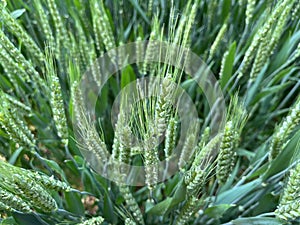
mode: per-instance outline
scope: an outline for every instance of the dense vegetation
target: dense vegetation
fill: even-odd
[[[1,0],[0,8],[0,224],[160,224],[256,224],[260,225],[295,224],[300,223],[300,63],[300,0],[151,0],[147,1],[133,0],[64,0],[19,0],[9,1]],[[107,64],[116,70],[112,77],[103,79]],[[138,60],[128,65],[133,50]],[[200,84],[207,79],[212,82],[207,87]],[[83,80],[88,82],[91,86],[81,86]],[[92,102],[92,114],[87,110]],[[194,111],[197,118],[189,117]]]

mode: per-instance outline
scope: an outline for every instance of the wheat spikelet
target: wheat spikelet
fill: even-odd
[[[224,72],[226,60],[228,56],[229,52],[228,49],[224,54],[222,58],[221,65],[219,73],[219,80],[223,79],[222,78],[222,76]]]
[[[187,3],[183,14],[179,21],[179,15],[177,14],[175,14],[175,9],[171,7],[170,16],[173,20],[171,24],[169,25],[170,29],[170,43],[171,41],[174,45],[179,46],[181,45],[184,33],[184,29],[186,25],[188,18],[189,13],[190,11],[191,1],[187,1]]]
[[[125,221],[125,225],[136,225],[136,224],[132,219],[128,218],[126,218]]]
[[[151,16],[152,15],[153,7],[153,0],[149,0],[148,3],[148,11],[147,12],[148,16]]]
[[[170,116],[170,109],[172,101],[172,99],[174,91],[174,85],[172,81],[172,77],[169,73],[165,78],[162,79],[162,83],[160,86],[160,92],[158,98],[158,99],[155,110],[155,121],[156,119],[155,125],[157,130],[157,134],[159,138],[165,131],[167,127],[167,122]]]
[[[300,1],[298,0],[299,1],[295,1],[295,6],[293,7],[292,14],[292,20],[294,21],[298,19],[299,17],[300,5]]]
[[[49,23],[49,19],[47,15],[47,12],[45,11],[43,6],[40,0],[34,0],[34,6],[38,15],[40,22],[40,24],[45,35],[45,39],[49,45],[52,50],[52,48],[56,50],[58,49],[53,47],[56,45],[55,44],[55,41],[51,27]]]
[[[232,171],[235,163],[236,155],[236,149],[239,143],[239,138],[247,120],[247,116],[246,112],[243,108],[242,104],[238,103],[238,97],[236,94],[232,99],[228,111],[228,117],[225,126],[220,145],[220,149],[217,160],[216,176],[220,184],[224,184],[226,182]]]
[[[157,147],[158,142],[156,137],[147,137],[144,146],[144,157],[145,169],[146,183],[149,190],[152,191],[158,181],[158,165],[159,161]]]
[[[75,121],[80,122],[82,118],[81,117],[81,112],[84,108],[84,104],[83,97],[82,93],[79,87],[79,83],[76,81],[74,81],[71,87],[71,96],[73,107],[73,111],[72,111]]]
[[[277,157],[277,155],[281,152],[284,147],[287,140],[287,139],[296,126],[300,123],[300,98],[299,96],[295,104],[290,110],[287,116],[276,129],[271,142],[269,160],[272,160]]]
[[[215,55],[218,48],[226,33],[228,25],[226,24],[228,23],[224,23],[216,37],[210,49],[209,54],[209,60],[211,60],[214,56]]]
[[[121,133],[120,135],[121,127],[121,118],[120,120],[121,113],[120,115],[119,113],[117,122],[115,126],[114,141],[113,139],[112,153],[111,158],[112,160],[119,159],[120,151],[120,137]]]
[[[266,42],[266,38],[273,25],[277,20],[279,16],[280,16],[287,4],[289,4],[289,0],[285,0],[283,1],[278,3],[272,13],[265,22],[255,35],[253,40],[252,41],[245,54],[241,65],[239,69],[239,73],[238,77],[241,78],[249,67],[253,59],[255,58],[257,50],[262,42]]]
[[[143,67],[142,70],[142,74],[145,75],[146,75],[148,70],[153,74],[150,75],[153,75],[155,70],[154,67],[155,63],[151,61],[153,61],[155,56],[154,54],[157,47],[157,42],[154,41],[159,40],[160,32],[160,28],[159,21],[157,16],[155,16],[153,20],[153,23],[151,27],[151,31],[145,54]]]
[[[1,203],[6,206],[7,210],[14,211],[16,210],[20,212],[27,213],[31,213],[32,211],[29,205],[19,197],[0,187],[0,203]]]
[[[40,77],[38,73],[35,69],[33,65],[29,61],[25,59],[24,55],[13,45],[3,31],[0,30],[0,42],[1,40],[0,49],[0,54],[2,58],[7,64],[9,66],[23,75],[26,82],[32,82],[34,87],[37,89],[38,85],[45,90],[47,90],[47,87],[46,87],[44,82]],[[3,65],[4,69],[7,65]]]
[[[253,82],[267,61],[277,45],[278,42],[281,36],[292,8],[293,3],[286,2],[286,4],[281,6],[282,10],[281,15],[278,19],[277,23],[274,30],[270,29],[266,35],[262,39],[257,52],[250,74],[250,82]]]
[[[56,202],[48,192],[40,185],[34,181],[33,182],[30,178],[15,174],[12,178],[13,182],[17,185],[20,191],[21,196],[29,201],[32,206],[44,212],[50,212],[57,211],[58,208]]]
[[[39,61],[41,65],[43,62],[44,56],[42,52],[35,42],[32,39],[29,35],[23,28],[22,26],[18,24],[18,23],[10,14],[3,5],[5,3],[1,2],[0,3],[0,9],[2,13],[1,16],[7,28],[22,41],[23,44],[30,53]]]
[[[53,62],[53,60],[51,52],[46,53],[47,57],[46,70],[47,80],[47,81],[50,87],[51,92],[50,95],[50,102],[53,115],[53,117],[56,127],[57,131],[57,135],[61,138],[62,142],[64,145],[68,145],[68,129],[66,116],[65,112],[63,99],[61,86],[60,85],[59,79],[57,76],[55,68]]]
[[[298,164],[294,167],[296,168],[291,169],[287,184],[283,191],[283,194],[280,203],[275,212],[275,215],[279,218],[285,220],[292,220],[297,218],[300,217],[300,203],[298,197],[300,193],[299,187],[300,181],[300,163],[296,163]]]
[[[256,0],[247,0],[246,16],[245,22],[248,27],[253,17],[253,15],[255,8]]]
[[[125,126],[121,128],[120,133],[119,159],[120,163],[123,164],[128,164],[130,163],[131,149],[132,144],[131,141],[131,137],[132,133],[130,127],[127,125],[125,125]],[[123,169],[121,166],[121,173],[126,175],[127,173],[127,171],[125,170],[125,166]]]
[[[176,220],[176,225],[183,225],[187,223],[191,218],[191,217],[195,212],[196,208],[197,210],[197,206],[199,202],[199,200],[194,196],[190,196],[186,201],[178,216]]]
[[[78,131],[82,141],[81,143],[77,143],[78,147],[86,151],[90,151],[98,161],[97,163],[104,165],[107,165],[109,157],[109,153],[105,144],[103,136],[100,137],[96,128],[94,124],[89,117],[86,116],[84,111],[84,104],[82,96],[81,91],[77,86],[77,82],[74,82],[73,88],[72,99],[74,108],[73,113],[74,111],[74,116],[76,120],[77,126]]]
[[[165,142],[165,146],[164,151],[166,160],[169,161],[176,144],[177,121],[175,118],[171,118],[169,121],[168,126],[166,132]]]
[[[15,98],[11,96],[10,95],[5,93],[1,90],[0,91],[0,96],[2,100],[3,98],[3,101],[7,101],[11,105],[17,109],[19,110],[17,111],[23,115],[30,114],[32,111],[32,109],[28,106],[24,104]]]
[[[185,182],[187,186],[187,190],[189,195],[196,193],[202,188],[205,183],[206,178],[205,177],[205,171],[202,170],[200,166],[199,167],[194,169],[194,167],[192,170],[188,171],[187,175],[185,177]]]
[[[19,74],[19,75],[24,82],[30,82],[31,80],[30,76],[26,73],[23,68],[20,68],[19,64],[14,61],[10,56],[8,52],[3,47],[1,43],[0,46],[0,55],[1,63],[4,69],[4,70],[8,76],[13,77],[12,80],[13,83],[15,80],[14,76],[17,74]],[[0,38],[1,40],[1,36]]]
[[[71,189],[71,187],[66,183],[58,180],[54,178],[54,176],[49,177],[49,176],[35,172],[29,173],[31,172],[27,173],[27,176],[31,178],[42,185],[45,189],[49,190],[62,191],[70,191]]]
[[[212,23],[214,20],[214,16],[218,6],[218,0],[212,0],[208,2],[207,18],[207,29],[210,30],[211,30]]]
[[[141,211],[129,188],[130,187],[124,186],[120,186],[119,189],[125,200],[127,206],[132,213],[132,214],[134,218],[138,224],[145,224],[143,218]]]
[[[199,2],[200,1],[196,0],[194,4],[192,5],[191,9],[187,8],[185,11],[186,16],[188,16],[188,19],[186,24],[182,41],[182,47],[188,47],[187,44],[189,43],[190,39],[191,30],[192,26],[195,21],[195,19]]]
[[[35,147],[36,143],[34,136],[28,127],[23,121],[24,121],[23,117],[19,115],[9,102],[5,101],[3,101],[0,105],[1,105],[0,112],[0,124],[1,126],[6,132],[9,136],[10,139],[14,141],[14,142],[29,148],[32,149]]]
[[[195,135],[196,129],[193,128],[189,133],[186,139],[182,150],[179,158],[178,167],[181,169],[183,169],[185,165],[191,157],[194,150],[195,150],[197,138],[197,132]]]
[[[102,0],[100,1],[91,1],[91,5],[93,20],[93,25],[96,38],[96,41],[97,49],[100,53],[102,49],[100,43],[103,43],[105,47],[108,51],[116,47],[116,46],[113,33],[112,28],[110,24],[109,19]],[[112,56],[110,57],[116,57],[114,56],[116,55]]]
[[[89,151],[93,152],[93,153],[100,161],[101,162],[105,164],[107,163],[108,157],[109,154],[107,150],[106,145],[99,136],[97,131],[95,127],[93,125],[92,127],[88,127],[84,137],[87,148]]]
[[[80,71],[86,71],[87,67],[89,64],[88,54],[85,54],[90,51],[84,32],[81,25],[80,25],[78,21],[76,21],[76,28],[78,32],[78,39],[77,44],[74,49],[79,60],[78,59],[79,63]]]
[[[51,15],[54,22],[56,38],[57,42],[56,43],[56,49],[60,49],[61,44],[65,49],[69,49],[70,47],[70,43],[71,43],[66,29],[65,28],[62,20],[56,3],[55,0],[47,0],[47,4],[49,8],[50,12]],[[61,55],[58,55],[55,57],[59,57]]]
[[[202,139],[199,143],[197,147],[196,154],[192,164],[192,167],[195,168],[201,165],[204,161],[208,159],[208,157],[212,154],[213,150],[217,147],[222,137],[221,135],[217,135],[210,141],[206,144],[200,142],[202,142]]]
[[[300,217],[300,204],[299,200],[285,205],[281,205],[276,209],[275,214],[277,217],[283,220],[294,220]]]
[[[90,219],[76,225],[100,225],[104,223],[104,218],[100,216],[96,217]]]
[[[236,144],[235,129],[234,131],[233,125],[231,121],[227,122],[220,147],[220,150],[217,161],[218,162],[217,167],[217,173],[216,171],[218,181],[221,183],[225,183],[227,179],[233,168],[235,160],[236,154],[234,151]]]

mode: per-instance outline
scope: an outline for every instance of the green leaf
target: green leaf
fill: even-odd
[[[177,204],[185,200],[186,192],[186,187],[184,183],[183,178],[178,184],[176,190],[174,194],[173,200],[173,204]]]
[[[260,214],[269,212],[274,211],[274,210],[278,204],[278,199],[273,197],[275,196],[274,195],[270,193],[262,197],[259,201],[259,205],[254,209],[253,214],[254,215],[258,215]]]
[[[265,97],[276,93],[281,91],[291,84],[290,82],[285,82],[287,83],[284,83],[280,85],[276,85],[268,88],[264,88],[260,93],[256,95],[253,101],[253,104],[257,103],[260,100]]]
[[[82,203],[80,195],[76,193],[72,192],[65,192],[65,196],[66,208],[69,212],[74,213],[74,214],[83,216],[85,211],[84,207]]]
[[[222,22],[225,23],[226,23],[227,18],[229,13],[231,9],[231,0],[225,0],[223,1],[222,10],[222,15],[221,13],[222,18]]]
[[[71,170],[74,175],[79,176],[80,174],[77,167],[76,167],[75,163],[71,160],[65,160],[64,162],[69,169]]]
[[[16,19],[23,15],[26,10],[24,9],[20,9],[13,11],[11,14],[11,16],[15,19]]]
[[[15,225],[16,224],[15,220],[11,217],[8,217],[8,218],[1,220],[0,221],[1,221],[0,224],[1,225]]]
[[[23,147],[18,148],[14,153],[13,153],[11,157],[10,157],[8,162],[13,165],[14,165],[20,155],[23,150]]]
[[[252,174],[246,178],[249,180],[253,180],[252,179],[260,176],[266,172],[268,168],[268,164],[265,164],[262,166]]]
[[[279,82],[284,78],[286,79],[287,78],[291,76],[289,75],[292,75],[296,70],[297,72],[297,68],[295,67],[289,67],[287,68],[277,72],[274,76],[274,77],[270,83],[271,85],[275,84]]]
[[[177,206],[186,199],[186,187],[184,182],[182,178],[177,185],[175,191],[174,195],[173,195],[171,204],[169,206],[167,211],[165,212],[167,213],[171,210]]]
[[[114,224],[116,223],[116,219],[117,219],[115,214],[114,213],[114,206],[110,198],[108,193],[106,192],[105,191],[104,196],[103,211],[105,219],[110,222]]]
[[[150,22],[146,14],[142,9],[137,1],[138,0],[129,0],[129,1],[137,11],[142,17],[146,22],[148,24],[150,24]]]
[[[170,196],[173,191],[174,193],[174,191],[177,186],[175,186],[179,183],[180,179],[180,178],[179,174],[176,174],[174,177],[170,178],[166,184],[165,190],[165,194],[169,196]]]
[[[251,217],[247,218],[240,218],[232,221],[230,222],[234,225],[246,225],[244,224],[251,225],[282,225],[282,222],[275,218],[261,217]]]
[[[263,176],[263,179],[266,179],[273,175],[274,175],[282,171],[287,168],[292,163],[300,157],[300,129],[293,137],[287,145],[276,158],[272,161],[270,166],[269,168]]]
[[[171,205],[174,199],[169,197],[167,197],[167,199],[159,203],[146,211],[146,213],[150,214],[151,215],[164,215],[167,211]]]
[[[127,67],[122,70],[121,79],[121,88],[123,88],[128,84],[136,79],[135,73],[133,69],[129,64]]]
[[[248,194],[259,186],[261,185],[262,181],[261,179],[257,179],[243,185],[234,187],[222,193],[218,196],[217,197],[216,204],[233,204],[244,197],[248,195]]]
[[[13,213],[13,216],[17,224],[26,225],[48,225],[48,223],[47,223],[41,219],[41,218],[36,215],[28,214],[17,213]]]
[[[216,219],[221,218],[224,213],[230,208],[236,206],[233,204],[222,204],[214,206],[207,208],[204,212],[204,214],[208,215],[210,218],[214,218]]]
[[[245,105],[248,106],[252,101],[255,96],[256,96],[264,76],[267,68],[268,64],[265,64],[261,71],[256,78],[254,83],[249,87],[248,92],[246,95]]]
[[[168,197],[163,201],[154,206],[153,208],[149,209],[149,214],[160,215],[164,215],[166,214],[172,209],[180,203],[185,200],[186,194],[186,187],[184,184],[183,179],[181,179],[174,189],[173,197]]]
[[[237,151],[238,156],[243,156],[247,158],[248,160],[252,159],[255,155],[255,153],[248,150],[239,148]]]
[[[89,171],[85,169],[86,170],[83,170],[81,177],[82,177],[82,181],[84,185],[85,191],[93,193],[96,191],[96,185],[92,176]]]
[[[277,65],[281,65],[285,62],[286,62],[291,53],[295,46],[299,43],[300,37],[300,32],[299,30],[293,34],[294,35],[290,37],[285,40],[283,45],[280,49],[280,51],[276,54],[276,58],[271,63],[271,67],[273,70],[279,66]]]
[[[53,161],[54,160],[43,159],[43,161],[45,161],[48,166],[63,178],[63,180],[67,182],[67,180],[64,172],[60,167],[57,162]]]
[[[115,77],[111,77],[108,81],[109,85],[109,87],[111,90],[114,96],[117,96],[120,90],[120,88],[119,84],[116,79]]]

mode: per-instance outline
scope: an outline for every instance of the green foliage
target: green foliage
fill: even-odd
[[[229,225],[250,224],[297,224],[300,220],[299,184],[300,136],[300,43],[299,0],[178,0],[120,1],[98,0],[57,0],[9,1],[1,0],[0,8],[0,224],[45,225],[62,224],[187,224]],[[191,75],[186,72],[195,68],[190,58],[185,59],[185,49],[189,49],[202,59],[216,76],[228,107],[226,118],[212,118],[212,107],[205,99],[214,95],[199,88]],[[108,57],[122,66],[126,61],[128,52],[121,51],[122,47],[131,42],[140,43],[135,50],[136,57],[144,60],[124,67],[104,83],[98,78],[103,65],[96,63],[98,58],[109,52]],[[174,99],[183,99],[182,89],[192,101],[196,109],[197,118],[186,130]],[[174,44],[179,50],[176,55],[171,51],[164,52],[167,63],[155,62],[157,45],[155,41]],[[101,93],[94,93],[92,88],[83,93],[79,83],[87,72],[88,78],[98,88],[102,87]],[[86,96],[96,102],[94,116],[90,117],[84,110]],[[115,183],[104,177],[99,168],[114,168]],[[145,182],[131,187],[128,182],[143,175]],[[224,127],[216,130],[212,124],[217,119],[224,123]],[[142,98],[127,106],[133,92]],[[133,172],[128,174],[129,165],[142,168]],[[116,110],[114,103],[120,97],[120,107]],[[184,65],[188,70],[183,70],[177,65]],[[141,81],[150,78],[147,85]],[[151,40],[147,45],[141,44],[147,40]],[[149,90],[150,95],[145,96],[145,90]],[[190,108],[186,106],[185,111],[189,114]],[[167,64],[176,61],[176,66]],[[201,71],[204,78],[207,71]],[[173,169],[178,172],[170,174]]]

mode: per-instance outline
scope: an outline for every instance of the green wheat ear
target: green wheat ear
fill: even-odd
[[[125,225],[136,225],[136,224],[132,219],[128,218],[126,218],[125,221]]]
[[[246,26],[250,26],[249,25],[253,17],[254,12],[256,3],[256,0],[247,0],[247,6],[246,11],[245,15],[246,13],[246,18],[245,20]]]
[[[290,175],[286,186],[284,189],[283,194],[278,207],[275,212],[275,215],[279,218],[285,220],[293,220],[299,217],[300,217],[300,207],[299,196],[300,192],[299,188],[300,180],[300,163],[296,163],[298,164],[290,171]]]
[[[216,37],[215,40],[210,48],[209,55],[208,61],[209,60],[211,60],[214,56],[215,55],[218,48],[220,44],[226,33],[228,27],[227,23],[224,23]]]
[[[179,158],[178,165],[179,169],[181,169],[181,171],[188,162],[196,147],[198,139],[198,134],[199,124],[194,124],[196,125],[192,125],[188,130],[188,134],[185,141]]]
[[[23,199],[4,189],[0,187],[0,207],[5,207],[5,210],[13,211],[17,211],[25,213],[31,213],[33,212],[31,208]]]
[[[25,30],[11,15],[7,10],[4,5],[6,3],[3,1],[0,2],[0,6],[1,16],[2,20],[8,29],[21,40],[26,49],[34,58],[38,60],[39,64],[42,65],[44,60],[44,56],[41,50],[33,40],[31,37]]]
[[[288,141],[289,136],[297,126],[300,122],[300,96],[299,96],[294,106],[290,109],[288,114],[286,118],[284,118],[282,122],[277,126],[271,142],[270,149],[269,160],[271,161],[277,157],[279,153],[283,150]]]
[[[239,143],[239,138],[247,120],[247,116],[246,112],[243,108],[242,104],[238,103],[238,95],[235,95],[232,99],[229,107],[228,114],[227,122],[226,122],[220,145],[220,149],[217,160],[217,164],[216,173],[217,179],[220,184],[224,184],[226,182],[232,171],[235,163],[236,155],[236,149]]]
[[[12,69],[7,69],[10,73],[14,74],[14,71],[18,71],[22,76],[23,80],[29,83],[32,82],[32,86],[37,89],[39,87],[44,88],[46,91],[47,89],[45,86],[44,82],[40,77],[40,76],[30,61],[28,61],[18,48],[14,46],[14,45],[5,34],[1,29],[0,32],[0,51],[1,59],[8,64],[3,64],[4,69],[5,68],[10,68]]]
[[[44,188],[48,190],[63,191],[71,191],[71,187],[66,183],[61,181],[54,178],[54,176],[49,177],[49,176],[36,172],[31,172],[31,173],[27,171],[27,176],[28,176],[37,182],[41,184]]]
[[[270,43],[269,38],[273,31],[272,26],[277,22],[279,17],[282,18],[281,23],[285,23],[286,19],[285,19],[289,14],[290,8],[294,1],[286,0],[282,1],[279,1],[276,5],[270,16],[266,20],[264,24],[263,24],[255,35],[254,38],[246,52],[239,70],[239,77],[243,76],[255,58],[255,61],[251,71],[251,78],[250,83],[255,79],[257,75],[261,70],[264,64],[269,57],[274,48],[276,42],[278,41],[273,38],[276,37],[277,39],[282,31],[279,26],[274,37],[271,38],[273,39]],[[283,12],[283,18],[281,16]]]
[[[76,225],[100,225],[104,223],[105,221],[103,217],[99,216],[97,217],[95,217],[90,219]]]
[[[33,207],[38,209],[43,212],[53,212],[58,210],[58,207],[56,202],[52,196],[39,184],[34,181],[30,178],[21,175],[15,174],[12,178],[13,182],[17,185],[19,189],[19,193],[21,194],[22,198],[26,199],[30,204]]]
[[[191,219],[193,214],[194,214],[197,209],[197,207],[200,202],[200,201],[197,197],[193,196],[190,196],[186,201],[181,210],[179,215],[178,216],[176,220],[176,225],[182,225],[187,224],[190,219]]]
[[[135,219],[138,224],[144,225],[145,223],[143,217],[143,215],[135,199],[128,186],[123,185],[119,187],[119,189],[121,193],[125,200],[126,204],[126,205],[132,214],[133,218]]]
[[[285,1],[280,5],[278,7],[278,13],[281,13],[280,17],[276,20],[272,21],[276,24],[274,30],[269,23],[270,28],[266,34],[262,37],[257,52],[250,74],[250,83],[254,81],[266,63],[276,47],[279,40],[284,30],[286,24],[289,18],[292,9],[293,3],[296,1],[292,0],[294,1]]]
[[[62,56],[62,55],[60,51],[61,47],[68,49],[70,48],[70,44],[71,42],[62,20],[62,18],[59,13],[57,4],[56,4],[55,0],[47,0],[47,5],[49,9],[50,13],[50,14],[54,22],[56,39],[56,45],[55,49],[57,50],[56,54],[60,54],[56,56],[57,58],[63,60],[59,57]],[[50,38],[49,36],[50,40],[52,40],[51,36]],[[51,45],[53,43],[50,43],[50,47]]]
[[[168,161],[172,158],[171,157],[173,151],[176,146],[177,128],[177,124],[178,122],[176,118],[172,117],[169,121],[168,126],[166,131],[165,144],[164,150],[166,161]]]
[[[59,79],[53,62],[54,58],[51,52],[47,50],[46,55],[46,76],[48,84],[49,84],[51,93],[50,94],[50,102],[53,115],[53,117],[56,127],[57,131],[57,135],[61,138],[62,142],[64,145],[68,145],[68,138],[69,138],[67,121],[66,117],[62,91]]]
[[[28,126],[24,121],[24,116],[18,112],[16,107],[13,107],[12,103],[6,98],[2,98],[2,103],[0,103],[0,114],[2,115],[0,118],[0,124],[2,128],[6,131],[9,136],[9,138],[17,144],[21,145],[30,149],[33,149],[36,145],[36,140],[34,136]]]

